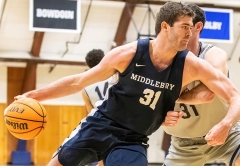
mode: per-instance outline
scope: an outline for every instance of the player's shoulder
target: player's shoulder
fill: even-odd
[[[200,58],[199,58],[190,51],[188,51],[185,61],[185,68],[189,68],[189,70],[193,70],[191,69],[196,68],[204,66],[206,63],[206,61]]]
[[[114,48],[108,52],[105,56],[105,60],[106,59],[110,60],[110,62],[117,61],[124,59],[126,59],[124,60],[130,59],[135,55],[137,48],[137,41],[136,41]]]
[[[118,55],[120,57],[125,56],[131,54],[135,54],[137,47],[137,41],[133,41],[135,42],[132,42],[125,44],[124,45],[113,48],[107,55]]]
[[[225,60],[227,59],[227,55],[226,51],[225,51],[222,49],[216,46],[214,46],[212,47],[206,52],[205,57],[206,58],[208,58],[221,59]]]
[[[117,69],[117,71],[122,72],[125,70],[132,60],[135,55],[137,48],[137,41],[136,41],[120,46],[117,47],[108,52],[100,63],[101,63],[102,66],[107,67],[111,67]]]

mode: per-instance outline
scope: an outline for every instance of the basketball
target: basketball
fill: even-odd
[[[20,139],[24,140],[28,140],[33,139],[41,133],[45,127],[47,123],[47,113],[44,107],[36,100],[29,98],[25,98],[23,99],[17,100],[12,103],[5,109],[4,114],[4,118],[6,126],[10,133],[14,136]]]

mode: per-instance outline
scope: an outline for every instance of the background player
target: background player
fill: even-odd
[[[82,91],[82,95],[87,109],[88,113],[95,107],[95,103],[101,99],[104,99],[105,93],[106,95],[107,90],[111,85],[110,80],[112,79],[110,78],[108,79],[91,85],[87,87]],[[104,52],[100,49],[93,49],[87,53],[86,58],[85,56],[86,63],[90,69],[97,65],[101,61],[104,56]]]
[[[107,91],[107,90],[111,85],[110,78],[108,79],[91,85],[85,88],[84,89],[82,92],[83,99],[85,103],[88,113],[95,107],[95,103],[101,99],[103,99]],[[100,49],[94,49],[90,51],[89,51],[86,56],[85,58],[86,64],[87,64],[89,68],[93,68],[95,66],[100,63],[100,62],[104,56],[104,52]],[[94,166],[98,164],[98,166],[103,166],[103,162],[101,161],[97,163],[88,164],[90,165],[88,166]]]

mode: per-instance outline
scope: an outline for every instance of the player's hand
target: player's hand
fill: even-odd
[[[28,98],[24,95],[17,95],[19,96],[15,96],[14,99],[14,100],[18,100]]]
[[[168,111],[164,121],[163,124],[165,126],[171,127],[175,126],[180,118],[182,118],[183,114],[183,112],[181,111]]]
[[[206,140],[208,145],[214,146],[221,145],[225,142],[228,136],[229,132],[231,128],[230,126],[224,125],[220,123],[219,123],[213,127],[205,137],[205,141]]]

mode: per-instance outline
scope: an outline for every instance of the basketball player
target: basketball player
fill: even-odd
[[[235,115],[239,112],[240,106],[240,94],[229,79],[222,73],[214,68],[207,62],[197,57],[186,49],[189,39],[192,34],[191,29],[193,25],[192,20],[194,13],[189,7],[177,2],[167,2],[161,7],[157,17],[155,30],[157,35],[156,39],[141,39],[116,48],[107,53],[98,65],[83,73],[65,77],[40,89],[31,91],[14,98],[16,99],[28,97],[41,101],[73,94],[94,83],[105,80],[116,73],[118,77],[118,82],[108,89],[108,98],[91,111],[90,113],[72,133],[70,137],[65,140],[48,165],[55,166],[61,165],[68,166],[73,166],[82,165],[104,159],[104,166],[148,166],[146,154],[148,136],[157,130],[163,122],[168,110],[173,110],[175,102],[178,98],[182,88],[183,87],[193,81],[199,80],[215,93],[228,102],[230,106],[228,110],[229,114],[226,118],[226,123],[236,124],[237,119],[232,118],[231,114]],[[211,140],[221,141],[223,138],[218,135],[217,130],[212,130]]]
[[[111,78],[108,79],[91,85],[85,88],[84,89],[82,92],[82,96],[85,103],[86,108],[88,113],[95,107],[95,103],[101,99],[103,99],[106,93],[108,88],[111,86],[111,82],[110,80]],[[92,68],[97,65],[101,61],[104,56],[104,52],[100,49],[94,49],[90,51],[89,51],[86,56],[85,58],[87,66],[90,68]],[[103,162],[102,161],[94,163],[93,163],[88,166],[94,166],[98,164],[98,166],[103,166]]]
[[[200,96],[206,92],[208,96],[214,97],[211,103],[206,104],[190,105],[182,103],[176,104],[174,110],[178,112],[171,111],[167,113],[164,129],[168,134],[172,135],[172,140],[168,155],[164,162],[166,166],[170,166],[174,165],[179,166],[201,166],[208,162],[212,162],[217,159],[223,161],[229,166],[240,166],[240,121],[236,124],[232,123],[230,129],[224,121],[228,110],[228,105],[217,96],[213,96],[211,91],[208,90],[203,84],[198,81],[195,81],[187,86],[187,90],[191,90],[183,94],[187,97],[183,101],[187,102],[186,100],[188,96],[193,88],[193,94],[199,92],[203,93]],[[205,22],[205,16],[203,10],[195,4],[189,3],[188,6],[194,11],[196,15],[193,20],[192,36],[189,41],[187,48],[191,51],[198,57],[207,61],[220,71],[226,75],[228,75],[227,57],[225,51],[210,44],[206,44],[202,42],[199,42],[200,35],[203,29]],[[212,135],[212,131],[217,129],[218,134],[228,136],[227,139],[220,142],[216,142],[210,139]],[[238,120],[240,120],[239,113],[237,114],[233,114],[232,116],[236,115]],[[179,110],[183,111],[185,115],[179,115]]]
[[[110,81],[111,77],[110,78],[104,81],[98,82],[87,87],[82,91],[82,96],[86,106],[88,113],[95,107],[95,103],[101,99],[103,99],[106,93],[108,88],[109,88],[111,83]],[[104,52],[100,49],[94,49],[90,51],[87,54],[85,58],[87,66],[90,68],[92,68],[97,65],[101,61],[104,56]]]

